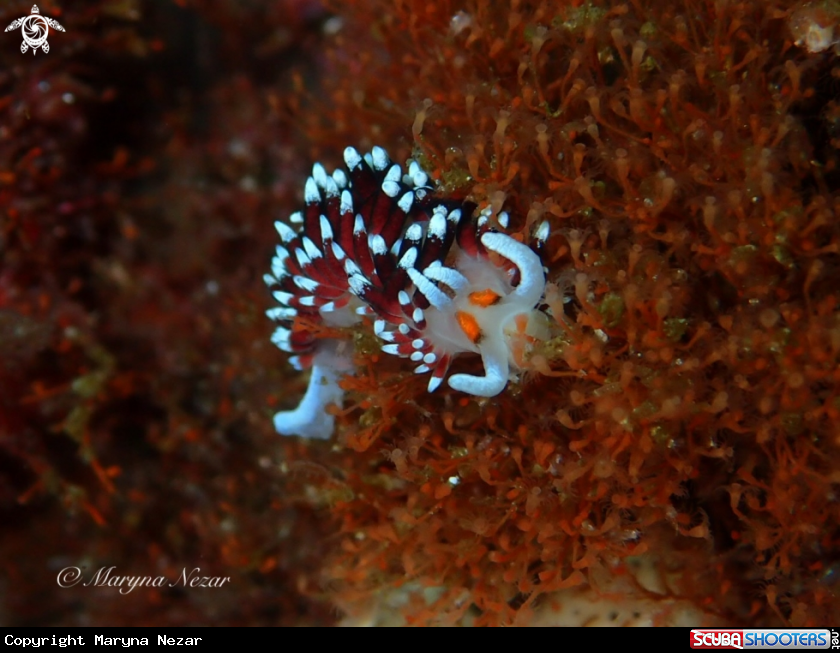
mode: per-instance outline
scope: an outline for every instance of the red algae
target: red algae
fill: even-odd
[[[64,8],[39,2],[41,13],[58,19],[67,33],[50,34],[50,53],[22,56],[17,35],[0,45],[0,225],[0,509],[3,519],[3,621],[21,624],[324,624],[335,619],[327,603],[309,597],[319,555],[327,527],[300,487],[303,475],[282,476],[276,464],[292,465],[296,454],[277,456],[264,390],[278,374],[256,362],[270,346],[258,305],[265,301],[255,282],[264,266],[259,254],[270,228],[261,218],[294,187],[272,171],[292,169],[297,154],[270,106],[277,88],[292,86],[288,65],[279,67],[270,90],[263,68],[301,56],[319,37],[323,11],[312,3],[291,2],[262,16],[237,9],[241,30],[226,31],[224,43],[212,23],[228,25],[238,3],[210,3],[195,11],[163,3],[90,1]],[[127,594],[89,581],[112,567],[111,576],[163,576],[175,586],[137,588]],[[177,582],[197,567],[200,575],[232,579],[220,587],[198,591]],[[4,3],[0,17],[8,22],[29,12],[31,3]],[[246,67],[246,52],[254,78],[231,72],[231,65]],[[185,33],[208,40],[202,45],[184,38]]]
[[[831,42],[838,32],[831,3],[739,2],[329,2],[326,9],[300,0],[273,3],[259,10],[228,1],[164,4],[90,1],[65,10],[42,4],[68,31],[50,37],[50,53],[22,59],[16,42],[0,49],[0,205],[2,212],[0,287],[0,508],[3,512],[4,615],[24,624],[314,624],[345,623],[476,624],[552,623],[570,596],[600,597],[606,607],[644,596],[664,624],[685,604],[718,625],[818,626],[840,611],[838,368],[838,115],[832,82],[840,73]],[[355,369],[340,382],[347,396],[329,443],[280,439],[270,417],[301,394],[306,382],[271,345],[262,277],[269,264],[273,222],[299,208],[306,172],[316,160],[334,169],[348,144],[363,152],[382,145],[394,161],[418,160],[442,197],[510,213],[510,236],[527,243],[545,220],[551,227],[541,253],[548,279],[543,305],[549,337],[521,341],[516,352],[525,372],[494,398],[474,398],[443,387],[434,392],[398,360],[382,353],[369,325],[314,333],[353,342]],[[106,587],[57,588],[58,571],[85,564],[90,572],[115,565],[122,575],[178,575],[194,567],[232,581],[210,592],[141,588],[121,597]],[[452,364],[458,373],[477,373],[480,363],[465,357]],[[31,8],[14,2],[0,11],[7,23]]]
[[[355,498],[332,506],[345,537],[322,571],[339,606],[377,605],[379,593],[403,588],[408,623],[520,623],[562,589],[585,584],[605,588],[633,559],[652,558],[668,581],[661,596],[685,598],[727,623],[819,625],[837,610],[838,437],[832,416],[837,392],[837,297],[829,279],[836,275],[838,235],[833,104],[822,80],[833,74],[834,58],[807,47],[801,5],[776,3],[546,3],[332,2],[343,24],[326,52],[332,72],[323,83],[327,110],[301,116],[309,138],[332,157],[348,142],[364,147],[387,142],[393,160],[415,157],[439,181],[441,192],[488,206],[500,199],[511,216],[511,230],[526,237],[545,218],[552,224],[543,258],[548,266],[546,302],[553,335],[528,354],[532,371],[493,400],[427,395],[419,382],[365,346],[356,346],[361,372],[343,383],[358,402],[338,415],[339,446],[355,450],[334,469],[347,480]]]

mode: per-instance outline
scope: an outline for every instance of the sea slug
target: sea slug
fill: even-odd
[[[266,312],[278,325],[271,339],[280,348],[295,355],[289,360],[298,369],[313,369],[309,386],[297,410],[276,413],[273,423],[280,434],[326,439],[333,432],[334,418],[325,409],[329,403],[341,404],[340,376],[353,370],[351,343],[320,338],[294,319],[332,327],[354,326],[369,318],[385,352],[411,360],[417,374],[429,374],[428,391],[434,393],[446,376],[453,358],[462,352],[481,355],[485,375],[451,374],[447,384],[455,390],[485,398],[499,394],[508,383],[511,366],[519,367],[510,345],[511,338],[539,332],[543,314],[538,308],[545,286],[545,271],[536,250],[495,229],[488,209],[476,214],[476,204],[437,197],[426,172],[414,161],[409,161],[405,172],[379,146],[363,156],[350,146],[344,152],[345,167],[330,174],[318,163],[305,183],[305,209],[275,224],[281,240],[265,280],[279,304]],[[537,228],[532,245],[539,248],[549,232],[545,223]],[[507,227],[508,215],[502,211],[493,220],[501,229]]]

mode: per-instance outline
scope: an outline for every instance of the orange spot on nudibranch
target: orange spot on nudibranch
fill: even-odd
[[[475,291],[469,294],[469,300],[474,305],[484,308],[494,305],[499,302],[501,296],[489,288],[481,291]]]
[[[465,333],[472,343],[476,344],[479,342],[483,335],[476,319],[472,314],[462,311],[456,311],[455,316],[459,325],[464,333]]]

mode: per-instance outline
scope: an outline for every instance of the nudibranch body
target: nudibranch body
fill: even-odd
[[[317,163],[305,185],[305,209],[275,223],[282,242],[265,279],[279,305],[266,313],[279,324],[271,339],[280,349],[295,354],[290,360],[297,369],[313,368],[309,386],[297,410],[276,413],[273,423],[280,434],[327,438],[332,434],[334,418],[325,410],[329,403],[341,404],[343,392],[337,384],[342,374],[353,371],[350,342],[318,339],[304,325],[353,326],[369,316],[384,352],[412,360],[416,374],[429,374],[428,392],[438,389],[456,355],[467,352],[481,355],[485,375],[453,374],[447,382],[455,390],[486,398],[500,393],[508,382],[511,365],[518,368],[521,362],[513,353],[510,339],[538,333],[542,314],[537,308],[546,285],[542,262],[534,250],[491,226],[488,210],[474,217],[476,205],[436,197],[427,175],[416,162],[409,162],[406,173],[378,146],[362,157],[353,147],[344,151],[346,167],[329,174]],[[548,231],[545,223],[537,230],[535,246],[544,241]],[[500,227],[507,227],[507,215],[501,212],[496,218]],[[295,317],[306,318],[295,326]]]

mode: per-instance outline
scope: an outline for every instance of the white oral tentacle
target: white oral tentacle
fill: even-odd
[[[500,340],[493,343],[487,343],[480,348],[485,371],[485,376],[479,376],[464,374],[456,374],[451,376],[448,381],[450,387],[456,390],[476,396],[487,397],[495,396],[501,393],[508,383],[509,369],[507,349]]]

